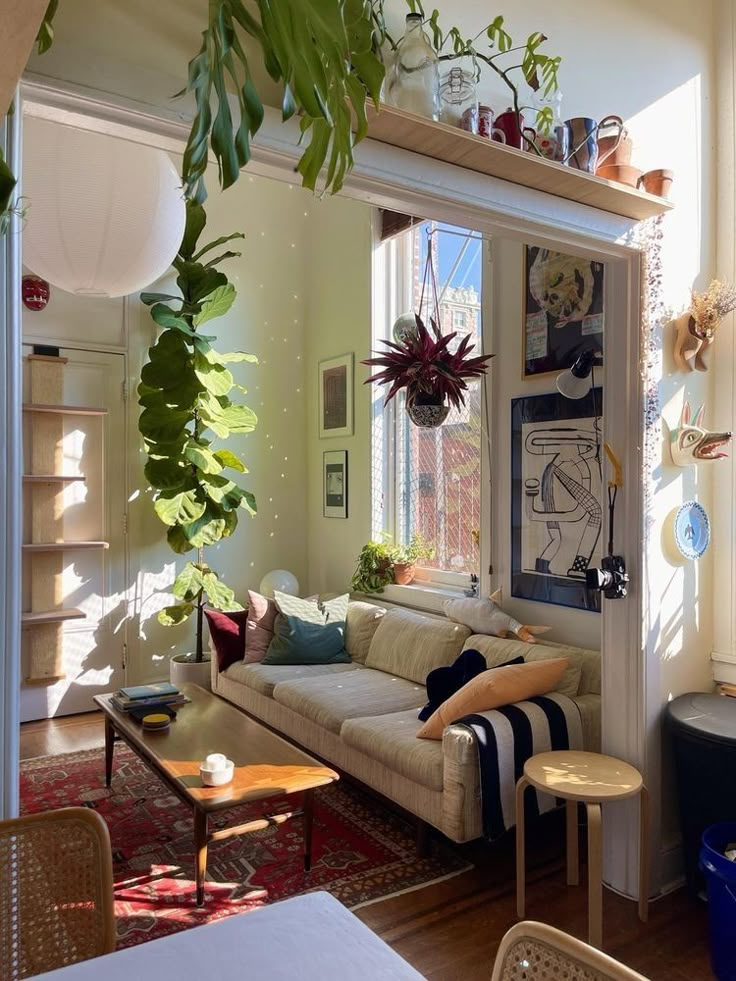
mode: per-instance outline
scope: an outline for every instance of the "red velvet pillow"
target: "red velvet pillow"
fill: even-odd
[[[205,609],[211,638],[216,653],[219,671],[223,671],[232,664],[243,660],[245,652],[245,634],[247,615],[247,610],[231,612],[225,612],[212,609]]]

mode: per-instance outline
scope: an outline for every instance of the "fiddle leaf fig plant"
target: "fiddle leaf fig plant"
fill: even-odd
[[[197,662],[202,660],[202,616],[205,603],[224,611],[242,609],[231,590],[204,560],[204,549],[234,534],[241,509],[252,515],[257,511],[254,494],[237,484],[227,472],[248,473],[246,466],[237,454],[216,444],[233,434],[252,432],[257,423],[255,412],[230,397],[233,390],[246,392],[236,381],[230,367],[239,363],[257,363],[256,356],[243,352],[219,353],[212,344],[216,338],[199,330],[227,312],[235,301],[236,289],[216,266],[237,253],[226,250],[210,258],[211,254],[242,235],[238,233],[220,238],[198,249],[198,241],[207,220],[201,204],[187,201],[187,218],[183,241],[173,263],[179,294],[145,293],[141,295],[161,333],[149,351],[149,362],[143,367],[138,392],[141,409],[139,427],[148,457],[143,473],[154,491],[154,510],[167,529],[167,543],[179,555],[197,550],[197,560],[188,562],[179,574],[171,590],[179,602],[160,611],[159,621],[166,626],[181,623],[197,612]]]

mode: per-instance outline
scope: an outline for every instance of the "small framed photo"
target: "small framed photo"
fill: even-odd
[[[353,436],[353,354],[351,353],[319,363],[319,438]]]
[[[592,351],[602,356],[605,320],[604,303],[604,265],[599,262],[566,255],[538,247],[527,246],[524,251],[523,348],[522,375],[524,379],[563,371],[571,366],[583,351]]]
[[[323,456],[323,516],[330,518],[348,518],[348,456],[347,451],[324,451]]]

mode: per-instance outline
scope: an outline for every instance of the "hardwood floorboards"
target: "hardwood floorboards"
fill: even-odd
[[[497,947],[503,934],[515,923],[514,840],[510,837],[492,846],[479,842],[457,847],[475,868],[442,883],[374,904],[359,911],[356,915],[430,981],[488,981]],[[604,950],[654,981],[710,981],[706,907],[695,903],[681,890],[651,903],[648,924],[639,922],[635,904],[604,889]],[[527,917],[544,921],[584,939],[587,931],[586,886],[566,887],[563,861],[564,825],[560,815],[551,815],[534,830],[529,828],[529,864],[527,894]],[[92,749],[103,744],[103,721],[97,712],[54,720],[28,723],[21,726],[20,759]],[[586,882],[583,867],[580,882]]]

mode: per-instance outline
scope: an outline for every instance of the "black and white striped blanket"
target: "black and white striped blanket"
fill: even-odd
[[[484,835],[490,840],[497,838],[515,825],[515,788],[526,760],[535,754],[552,750],[584,749],[580,711],[574,700],[560,693],[550,693],[483,713],[465,716],[452,725],[464,725],[473,733],[478,749]],[[532,818],[556,807],[556,798],[529,788],[527,792],[527,817]]]

